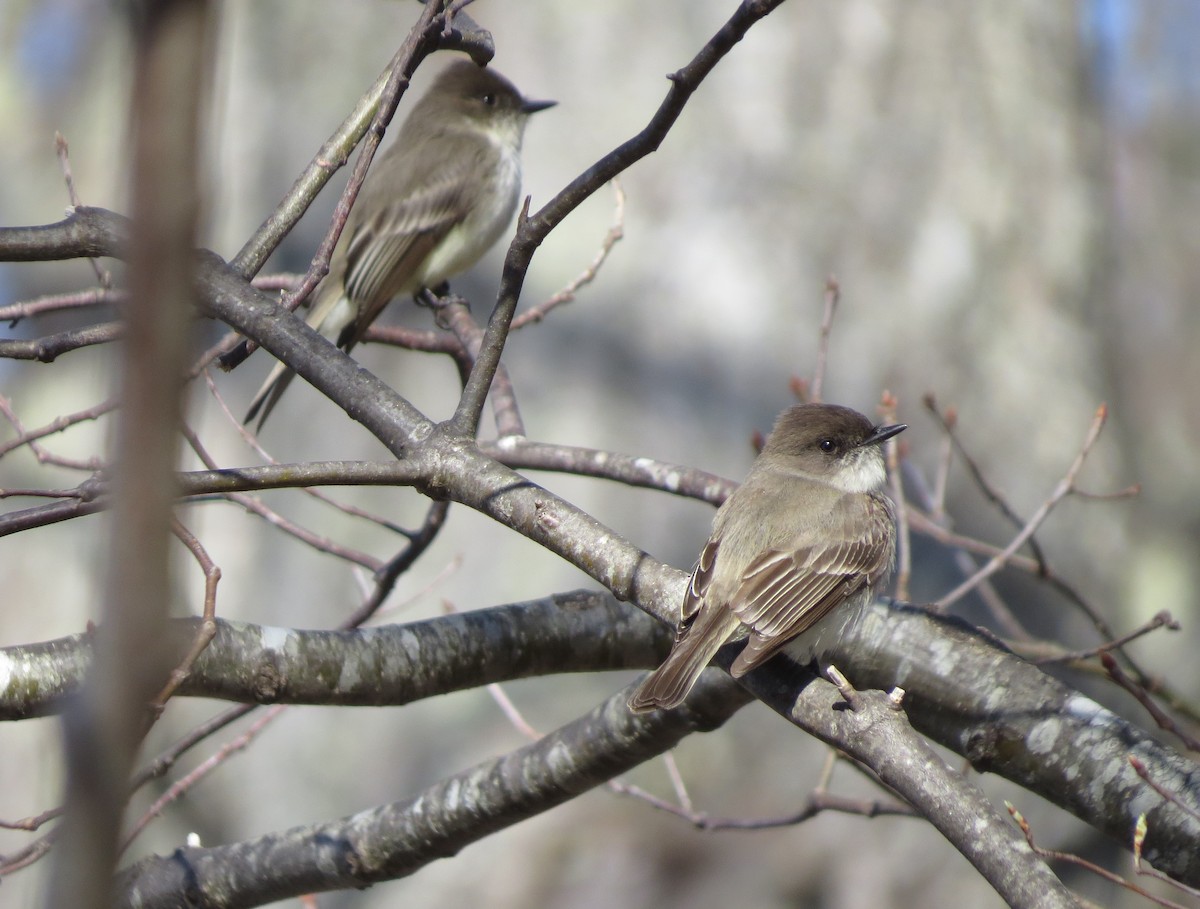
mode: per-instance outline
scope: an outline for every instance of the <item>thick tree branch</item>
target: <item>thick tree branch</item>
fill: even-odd
[[[635,717],[625,707],[626,692],[619,692],[588,714],[524,748],[446,778],[413,799],[381,806],[332,822],[293,829],[246,842],[211,848],[183,848],[168,857],[151,857],[135,864],[117,878],[118,906],[151,909],[186,904],[211,909],[250,906],[305,893],[364,886],[409,875],[434,860],[447,857],[490,834],[563,803],[666,750],[686,736],[715,728],[747,702],[748,696],[728,679],[707,677],[697,685],[687,705],[675,711]]]
[[[1140,811],[1148,812],[1150,828],[1145,854],[1156,867],[1190,886],[1200,885],[1200,855],[1193,846],[1200,836],[1200,823],[1169,804],[1138,778],[1126,759],[1131,754],[1154,765],[1154,777],[1194,807],[1200,807],[1200,767],[1146,733],[1011,653],[984,633],[956,619],[933,616],[914,607],[877,604],[828,657],[861,689],[905,689],[904,708],[916,730],[969,759],[977,770],[996,773],[1058,804],[1128,848],[1133,820]],[[764,677],[751,676],[751,690],[785,715],[804,702],[808,689],[795,702],[792,676],[781,659],[781,675],[774,691]],[[818,736],[827,737],[825,707],[818,700],[801,725]]]
[[[860,689],[904,687],[904,709],[918,731],[969,759],[980,769],[997,773],[1062,806],[1127,846],[1132,806],[1149,812],[1148,859],[1184,883],[1200,883],[1200,861],[1189,846],[1198,834],[1196,821],[1175,809],[1137,777],[1125,757],[1136,754],[1153,778],[1193,806],[1200,804],[1200,770],[1193,763],[961,623],[910,607],[877,605],[862,624],[851,631],[830,657]],[[396,704],[491,682],[532,675],[656,665],[663,652],[668,632],[648,620],[593,593],[576,592],[532,602],[356,633],[283,631],[225,622],[181,690],[185,694],[269,703]],[[42,715],[80,676],[86,663],[87,639],[80,637],[0,651],[0,668],[26,684],[9,688],[0,704],[0,720]],[[853,744],[855,732],[838,728],[826,684],[783,658],[741,680],[758,696],[799,727],[854,754],[878,772],[883,757]],[[179,651],[192,637],[188,627],[178,632]],[[729,663],[737,645],[718,656]]]
[[[407,624],[338,631],[283,629],[217,619],[217,633],[178,690],[178,694],[260,704],[282,703],[333,706],[398,706],[429,697],[502,681],[567,672],[589,672],[650,667],[665,654],[671,632],[644,614],[595,591],[575,591],[524,602],[460,613]],[[48,642],[0,649],[0,667],[10,683],[0,692],[0,722],[47,715],[60,709],[63,698],[77,690],[92,658],[92,636],[76,635]],[[173,621],[167,649],[172,660],[182,656],[195,635],[197,619]]]

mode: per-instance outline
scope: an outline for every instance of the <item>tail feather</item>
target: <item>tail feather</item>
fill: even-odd
[[[670,709],[681,704],[712,658],[730,638],[740,623],[730,609],[705,602],[702,606],[696,621],[676,644],[662,664],[645,678],[626,702],[633,713],[643,713],[655,708]]]
[[[261,431],[264,423],[271,412],[290,383],[296,376],[295,372],[282,363],[277,363],[262,386],[256,394],[247,412],[243,422],[248,424],[258,416],[256,431]]]
[[[327,278],[317,290],[317,295],[305,320],[309,326],[326,338],[332,340],[339,337],[345,327],[353,322],[354,311],[339,288]],[[243,422],[248,424],[258,416],[256,430],[261,431],[263,425],[284,392],[296,376],[295,372],[282,363],[277,363],[253,399]],[[347,352],[354,344],[342,345]]]

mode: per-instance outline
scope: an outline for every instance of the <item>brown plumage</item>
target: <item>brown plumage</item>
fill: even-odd
[[[819,657],[887,579],[894,556],[894,518],[890,501],[876,491],[886,477],[880,443],[904,429],[904,425],[877,427],[856,411],[834,405],[806,404],[790,407],[779,419],[745,480],[716,513],[711,536],[694,567],[682,607],[676,643],[664,663],[644,680],[628,702],[634,712],[674,707],[683,700],[709,661],[726,642],[743,637],[748,641],[731,666],[732,676],[741,677],[785,648],[803,662]]]
[[[447,66],[413,108],[395,141],[370,169],[331,259],[329,272],[315,293],[306,322],[349,353],[393,297],[436,286],[470,267],[495,243],[513,219],[521,184],[520,147],[528,115],[551,106],[555,102],[525,100],[507,78],[462,59]],[[259,429],[296,374],[281,363],[274,368],[252,402],[244,422],[259,418]]]

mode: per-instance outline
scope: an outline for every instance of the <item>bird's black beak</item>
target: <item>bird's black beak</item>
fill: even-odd
[[[521,107],[521,111],[526,114],[531,114],[555,106],[558,102],[551,100],[533,100],[523,99]]]
[[[860,443],[860,447],[864,447],[872,445],[877,445],[898,434],[907,428],[907,424],[893,424],[895,425],[879,426],[875,427],[871,434]]]

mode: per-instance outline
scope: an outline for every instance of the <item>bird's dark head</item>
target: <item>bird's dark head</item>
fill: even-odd
[[[526,99],[508,79],[493,69],[480,67],[469,60],[457,60],[446,67],[438,76],[420,103],[432,105],[456,116],[487,124],[506,122],[523,125],[528,115],[555,105],[555,101],[537,101]]]
[[[778,418],[760,456],[767,467],[795,474],[832,485],[847,493],[872,491],[882,485],[885,478],[884,460],[878,445],[907,428],[905,424],[875,425],[862,414],[848,407],[826,404],[798,404],[787,409]]]

